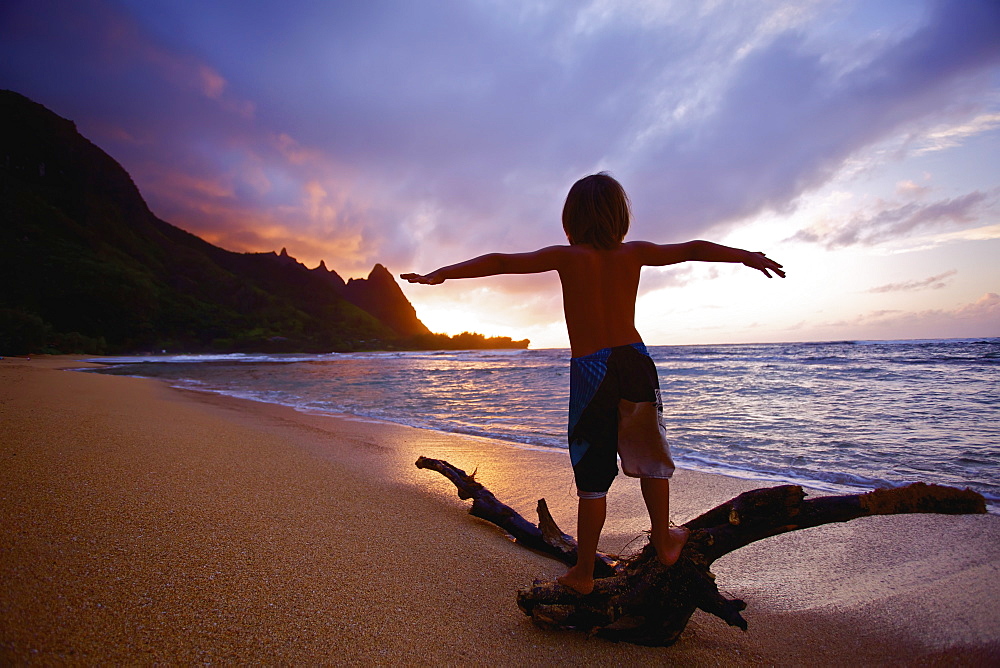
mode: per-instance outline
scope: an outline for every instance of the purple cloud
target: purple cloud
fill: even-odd
[[[969,109],[1000,62],[997,3],[979,0],[928,3],[901,20],[869,25],[870,35],[848,33],[836,6],[817,5],[792,22],[782,7],[738,5],[696,10],[660,7],[661,15],[632,14],[627,5],[606,16],[575,4],[365,2],[361,3],[116,0],[9,0],[0,11],[0,85],[22,92],[66,116],[126,166],[159,215],[234,250],[281,248],[315,263],[324,256],[330,266],[409,265],[424,244],[451,244],[455,259],[485,250],[514,250],[563,241],[558,216],[564,194],[575,179],[597,169],[611,169],[631,192],[637,216],[633,236],[676,242],[767,209],[789,210],[802,193],[822,185],[854,153],[934,114]],[[839,53],[818,45],[815,36],[827,20],[842,36]]]
[[[715,224],[737,220],[770,209],[781,211],[794,206],[797,196],[824,183],[852,154],[923,118],[951,109],[977,87],[989,84],[984,77],[1000,63],[1000,5],[989,2],[938,2],[931,5],[926,19],[913,33],[886,44],[866,61],[846,69],[822,52],[813,52],[804,33],[787,33],[742,60],[713,112],[660,138],[641,151],[629,171],[629,179],[638,183],[636,200],[643,217],[655,218],[658,211],[669,211],[672,226],[688,236]]]
[[[899,292],[909,292],[930,289],[941,289],[947,286],[947,279],[957,274],[957,270],[950,270],[950,271],[921,280],[915,280],[886,284],[869,289],[867,292],[877,294]]]
[[[917,231],[970,223],[976,220],[978,207],[989,198],[988,194],[975,191],[962,196],[926,204],[914,202],[882,209],[873,214],[859,213],[842,224],[816,226],[800,231],[790,238],[795,241],[820,244],[829,249],[860,245],[869,246],[907,236]]]

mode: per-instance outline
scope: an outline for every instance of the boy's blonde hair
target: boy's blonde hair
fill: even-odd
[[[612,249],[621,244],[629,229],[631,215],[630,202],[621,184],[606,172],[602,172],[581,178],[571,188],[567,196],[562,215],[563,227],[571,244],[589,244],[600,249]]]

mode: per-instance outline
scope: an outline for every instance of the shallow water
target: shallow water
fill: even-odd
[[[921,481],[969,487],[983,494],[996,510],[1000,496],[1000,338],[981,340],[854,342],[649,347],[659,371],[669,438],[679,467],[775,481],[789,481],[835,492],[851,492]],[[479,435],[541,447],[564,448],[569,379],[567,350],[515,350],[369,353],[314,355],[217,355],[105,358],[108,373],[163,378],[179,386],[286,405],[313,412],[344,414],[390,421],[428,429]]]

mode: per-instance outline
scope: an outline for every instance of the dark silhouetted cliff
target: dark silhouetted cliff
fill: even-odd
[[[367,279],[346,282],[323,264],[311,271],[286,253],[231,253],[153,216],[125,169],[76,131],[75,125],[15,92],[0,91],[0,355],[43,350],[105,353],[156,349],[189,350],[324,351],[403,346],[412,337],[431,336],[387,270],[377,264]]]
[[[415,310],[407,299],[391,274],[383,265],[377,263],[366,279],[350,279],[345,286],[344,296],[351,302],[375,316],[395,331],[404,336],[410,336],[431,333],[417,317]]]

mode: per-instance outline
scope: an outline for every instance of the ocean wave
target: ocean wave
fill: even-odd
[[[854,493],[918,480],[974,488],[996,506],[1000,492],[1000,471],[995,465],[1000,440],[999,339],[984,341],[859,342],[709,346],[649,347],[658,366],[672,446],[680,466],[738,477],[798,484],[837,493]],[[316,355],[153,355],[98,358],[108,366],[99,372],[162,378],[183,387],[289,406],[302,411],[341,415],[505,441],[521,447],[565,448],[568,349],[487,351],[406,351],[339,353]]]

